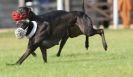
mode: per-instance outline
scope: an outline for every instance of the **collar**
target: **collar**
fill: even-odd
[[[37,30],[37,22],[36,21],[32,21],[33,25],[33,27],[30,33],[28,33],[30,34],[25,37],[30,38],[35,34],[35,33]]]

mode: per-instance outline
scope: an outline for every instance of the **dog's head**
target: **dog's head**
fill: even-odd
[[[32,13],[31,8],[27,7],[19,7],[17,10],[13,11],[11,17],[12,15],[12,19],[15,21],[25,20],[25,19],[29,18],[30,13],[31,11]]]

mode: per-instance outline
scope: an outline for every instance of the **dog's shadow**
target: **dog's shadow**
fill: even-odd
[[[122,55],[114,54],[115,53],[111,53],[107,54],[109,53],[106,54],[106,52],[104,53],[91,53],[87,52],[89,53],[80,53],[72,54],[64,55],[56,58],[61,58],[63,57],[63,59],[57,59],[59,60],[56,59],[56,61],[54,60],[49,63],[71,63],[74,62],[72,63],[86,62],[96,62],[109,61],[122,59],[126,59],[126,56]],[[64,59],[64,57],[68,57],[70,59]],[[52,56],[55,57],[57,56]]]

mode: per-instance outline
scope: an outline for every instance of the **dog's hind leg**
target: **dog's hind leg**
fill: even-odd
[[[105,50],[107,50],[107,46],[108,47],[105,39],[104,30],[102,29],[98,29],[97,32],[101,37],[102,39],[102,43]]]
[[[92,36],[96,34],[99,34],[101,36],[104,49],[107,50],[107,44],[105,38],[103,29],[94,29],[93,26],[92,20],[90,19],[91,18],[86,15],[81,16],[83,17],[78,17],[77,19],[77,23],[80,29],[83,33],[84,34],[88,36],[88,37]]]
[[[85,47],[88,51],[89,43],[89,38],[86,34],[85,38],[86,37],[85,43]]]
[[[92,35],[99,34],[101,36],[102,40],[103,47],[106,51],[107,49],[107,44],[105,39],[104,30],[102,29],[91,29],[93,30],[89,30],[87,35],[90,36],[94,36]]]
[[[59,57],[63,48],[65,44],[68,39],[68,37],[62,39],[60,44],[59,51],[57,53],[58,58]]]
[[[40,45],[40,50],[41,50],[44,63],[48,62],[47,61],[47,52],[45,47],[41,46]]]

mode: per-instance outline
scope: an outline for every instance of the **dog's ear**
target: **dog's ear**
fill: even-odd
[[[29,7],[19,7],[17,10],[17,12],[23,13],[26,12],[24,13],[29,12],[31,11],[31,8]]]

